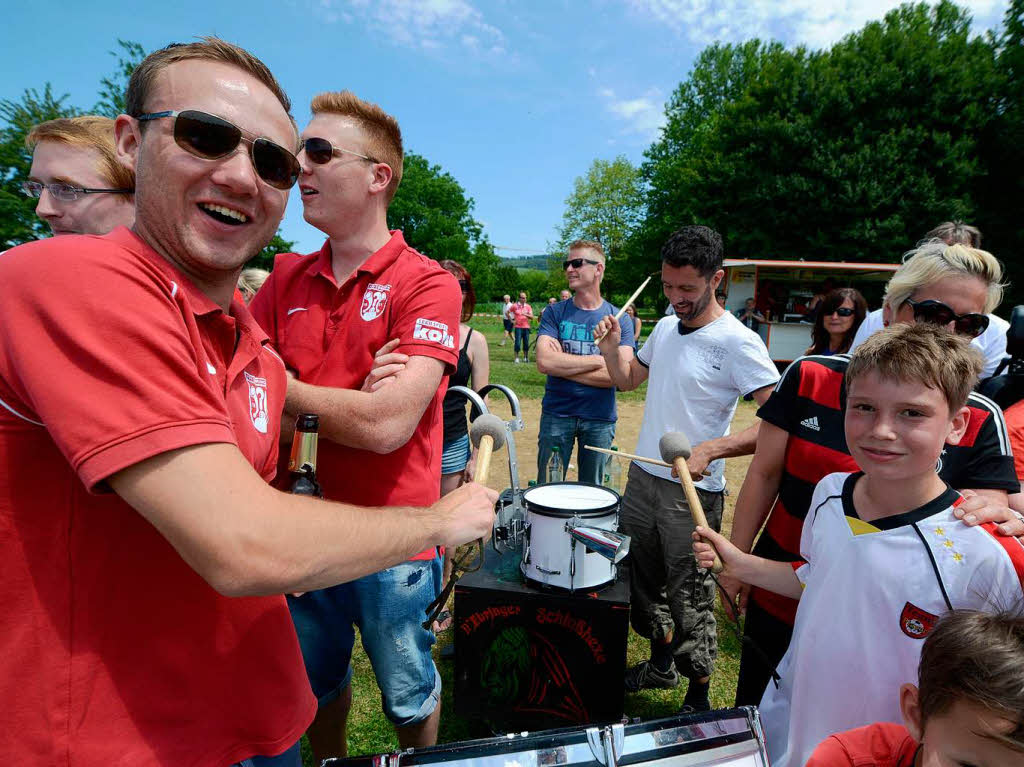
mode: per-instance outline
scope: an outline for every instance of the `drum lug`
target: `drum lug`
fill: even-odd
[[[624,728],[621,723],[600,728],[588,728],[586,732],[588,744],[596,760],[605,767],[617,767],[617,760],[622,755],[624,743]]]

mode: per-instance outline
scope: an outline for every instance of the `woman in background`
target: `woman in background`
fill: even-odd
[[[627,315],[632,318],[634,329],[634,351],[638,351],[640,344],[640,334],[642,326],[642,321],[638,316],[634,304],[629,304],[625,310]]]
[[[850,288],[841,288],[832,291],[824,297],[818,305],[812,333],[812,345],[805,351],[805,355],[831,355],[847,352],[867,311],[866,301],[857,290]]]
[[[467,386],[477,391],[487,385],[489,377],[489,354],[487,342],[482,334],[474,331],[467,323],[472,317],[475,307],[475,296],[470,275],[462,265],[453,260],[443,260],[439,265],[458,279],[462,292],[462,310],[459,327],[460,351],[456,370],[449,378],[448,386]],[[448,392],[443,400],[443,416],[444,428],[440,492],[444,496],[472,478],[475,459],[475,451],[472,456],[466,416],[466,399],[460,395]],[[452,620],[450,612],[445,609],[434,623],[435,632],[445,631],[450,625]],[[443,582],[447,583],[451,573],[451,558],[455,551],[446,552]],[[444,650],[454,649],[454,644],[449,644]]]
[[[260,288],[269,276],[269,272],[263,269],[253,267],[244,269],[240,274],[237,283],[237,287],[247,305],[251,302]]]

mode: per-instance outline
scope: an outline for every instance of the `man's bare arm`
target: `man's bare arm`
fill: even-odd
[[[620,353],[621,327],[614,314],[603,318],[593,330],[595,340],[598,344],[611,382],[621,391],[632,391],[641,385],[648,378],[648,370],[630,351],[629,355]]]
[[[546,375],[551,375],[564,378],[569,378],[574,375],[600,370],[603,371],[605,366],[601,355],[576,355],[563,352],[556,340],[550,336],[541,335],[537,337],[535,346],[536,364],[539,372]]]
[[[267,485],[233,444],[213,443],[179,449],[149,458],[108,478],[111,488],[155,526],[188,564],[214,588],[228,596],[268,595],[313,590],[348,581],[402,562],[412,555],[436,545],[458,545],[489,534],[497,494],[477,484],[465,485],[428,508],[370,509],[282,493]]]
[[[444,363],[434,358],[416,355],[410,357],[404,368],[395,374],[394,382],[370,392],[312,385],[296,380],[289,380],[285,409],[291,415],[303,412],[317,413],[320,417],[320,431],[322,436],[337,443],[382,454],[393,452],[410,439],[440,383],[444,370]]]
[[[690,458],[686,461],[694,480],[700,479],[710,462],[717,459],[751,454],[755,452],[761,422],[758,418],[754,424],[738,433],[699,443],[694,446]],[[759,406],[766,401],[774,389],[774,385],[763,387],[753,392],[752,396]]]

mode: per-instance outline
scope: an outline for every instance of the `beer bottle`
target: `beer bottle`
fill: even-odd
[[[290,475],[290,493],[313,496],[322,498],[323,494],[316,477],[319,418],[317,414],[304,413],[297,416],[288,468]]]

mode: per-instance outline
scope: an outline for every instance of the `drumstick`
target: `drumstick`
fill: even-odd
[[[691,454],[691,448],[688,440],[685,435],[680,432],[666,432],[659,441],[659,451],[663,458],[672,460],[675,469],[679,477],[689,508],[694,525],[709,528],[708,522],[703,510],[687,465],[686,460]],[[715,573],[721,572],[723,568],[722,562],[716,552],[711,570]]]
[[[470,429],[470,438],[477,451],[476,468],[474,474],[474,482],[485,483],[488,478],[493,451],[504,446],[506,434],[505,422],[492,413],[482,413],[473,423]],[[461,575],[458,567],[453,567],[447,583],[438,595],[424,610],[430,616],[421,624],[423,628],[429,630],[433,622],[444,607],[450,594]],[[466,567],[465,572],[473,572],[483,565],[484,557],[484,538],[479,538],[473,543],[477,548],[477,557],[475,567]],[[445,556],[453,556],[453,551]]]
[[[603,453],[608,455],[625,459],[634,460],[673,469],[673,464],[657,459],[637,455],[616,450],[612,450],[586,445],[583,447],[589,450]],[[703,476],[710,476],[710,471],[705,471]]]
[[[628,307],[639,295],[651,280],[654,275],[653,274],[648,276],[644,282],[634,292],[614,316],[616,321],[620,320]],[[595,339],[595,343],[600,342],[604,338],[607,333],[603,333],[601,336]]]
[[[597,447],[588,445],[584,445],[585,449],[625,459],[634,460],[670,468],[672,468],[672,464],[666,462],[661,460],[632,454],[625,452]]]

